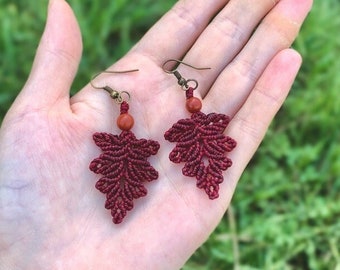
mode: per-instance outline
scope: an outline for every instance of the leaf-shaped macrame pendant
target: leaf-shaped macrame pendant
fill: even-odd
[[[136,139],[135,135],[130,131],[122,131],[120,135],[115,135],[107,133],[94,133],[93,138],[95,143],[103,152],[100,156],[92,161],[90,165],[90,170],[97,174],[104,176],[98,180],[96,184],[97,189],[106,195],[105,209],[110,209],[114,224],[121,223],[127,212],[133,208],[133,199],[137,199],[146,195],[147,191],[143,183],[158,179],[158,173],[150,164],[147,160],[148,157],[156,154],[160,146],[158,142],[152,140],[140,139]]]
[[[93,138],[95,143],[103,152],[100,156],[92,161],[89,166],[90,170],[97,174],[104,176],[98,180],[95,186],[100,191],[106,195],[106,199],[105,208],[111,210],[112,220],[116,225],[122,222],[128,211],[132,210],[133,206],[133,200],[144,196],[148,193],[143,182],[149,182],[158,178],[158,173],[150,164],[147,160],[147,158],[157,153],[160,147],[157,141],[142,139],[136,139],[135,135],[130,130],[134,123],[133,117],[128,113],[129,107],[128,102],[122,101],[120,109],[120,114],[117,120],[117,125],[122,131],[119,136],[107,133],[94,133]]]
[[[184,176],[196,177],[197,181],[197,187],[204,189],[210,199],[216,199],[219,195],[219,184],[223,182],[223,176],[222,172],[232,165],[232,161],[226,156],[226,152],[231,152],[236,145],[236,140],[222,134],[230,121],[228,116],[221,114],[211,113],[207,115],[199,111],[192,114],[190,118],[180,120],[171,127],[164,135],[166,140],[177,143],[175,147],[169,155],[170,160],[175,163],[185,162],[182,172]]]

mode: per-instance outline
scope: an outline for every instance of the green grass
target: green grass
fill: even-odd
[[[340,269],[340,119],[340,78],[338,74],[340,70],[340,2],[336,0],[315,0],[314,7],[294,45],[303,55],[304,63],[289,97],[272,124],[266,138],[242,177],[233,200],[231,210],[225,216],[216,230],[205,244],[199,248],[182,270],[228,269],[243,270],[268,269],[273,270]],[[69,0],[79,20],[83,35],[84,49],[83,57],[73,89],[80,89],[94,73],[105,68],[122,56],[175,1],[161,1],[145,0],[135,1],[121,0],[109,1]],[[0,0],[0,80],[1,84],[0,97],[0,121],[26,80],[44,24],[47,1]]]

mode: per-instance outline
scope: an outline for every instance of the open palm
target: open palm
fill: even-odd
[[[46,28],[28,81],[8,113],[1,127],[0,140],[0,269],[178,269],[210,234],[226,211],[239,178],[260,143],[271,120],[284,101],[301,63],[300,55],[289,48],[311,6],[311,0],[252,1],[248,0],[226,1],[187,0],[179,1],[145,36],[128,54],[108,69],[121,70],[138,68],[140,72],[115,75],[103,74],[96,79],[96,83],[131,93],[130,111],[135,120],[133,131],[137,137],[158,140],[161,146],[158,154],[148,159],[159,173],[159,179],[147,184],[148,196],[135,200],[135,207],[118,226],[112,223],[110,213],[103,206],[106,197],[93,187],[99,177],[88,169],[89,164],[101,151],[92,141],[92,133],[97,132],[120,133],[115,123],[120,109],[105,91],[95,89],[89,84],[70,99],[69,92],[81,55],[81,37],[74,14],[64,0],[51,0]],[[196,79],[200,84],[195,94],[203,99],[202,111],[228,114],[232,120],[225,132],[238,142],[237,148],[229,155],[234,165],[225,172],[218,199],[210,201],[204,191],[196,188],[195,179],[182,176],[181,165],[171,163],[167,157],[174,145],[164,139],[164,132],[180,119],[189,115],[185,108],[185,97],[174,77],[162,71],[162,65],[168,58],[182,58],[193,66],[212,68],[199,71],[180,65],[183,77]]]

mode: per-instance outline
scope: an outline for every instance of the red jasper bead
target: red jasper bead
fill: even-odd
[[[134,123],[134,119],[131,115],[127,113],[123,113],[122,115],[121,113],[117,119],[117,126],[122,130],[127,131],[131,129],[133,127]]]
[[[202,103],[199,98],[193,97],[191,97],[186,100],[186,106],[187,110],[191,113],[194,113],[200,111],[202,107]]]

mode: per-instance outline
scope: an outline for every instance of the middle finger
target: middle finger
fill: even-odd
[[[229,2],[226,6],[214,19],[207,27],[186,55],[183,61],[198,67],[211,67],[212,69],[208,71],[198,71],[182,66],[180,68],[183,72],[183,77],[187,77],[184,73],[189,73],[191,78],[198,80],[200,84],[198,90],[200,95],[204,96],[218,75],[243,47],[250,37],[256,27],[264,16],[274,7],[276,2],[273,0],[235,0]],[[204,55],[209,57],[202,57]]]

